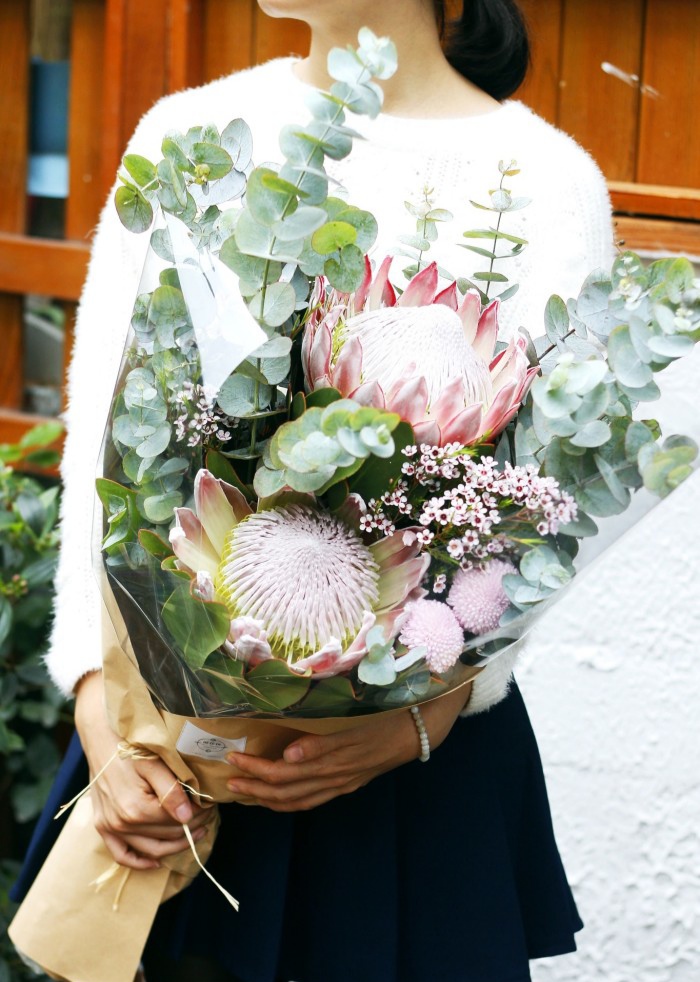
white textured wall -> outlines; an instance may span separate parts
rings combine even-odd
[[[579,936],[578,954],[532,964],[534,982],[700,982],[700,474],[695,475],[605,553],[572,590],[539,624],[516,672],[530,711],[544,761],[558,841],[586,928]],[[700,351],[668,371],[661,416],[675,420],[675,428],[700,440]]]

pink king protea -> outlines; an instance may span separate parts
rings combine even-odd
[[[254,514],[240,491],[201,469],[195,478],[195,512],[187,508],[176,509],[176,524],[169,537],[179,564],[193,575],[193,590],[199,597],[224,603],[232,619],[227,648],[233,656],[253,664],[274,657],[285,658],[294,669],[322,678],[348,671],[367,654],[366,635],[376,623],[391,640],[398,633],[406,604],[425,596],[421,583],[430,559],[420,555],[416,531],[407,529],[369,545],[346,522],[315,507],[311,496],[306,504],[294,499]]]
[[[525,353],[526,339],[517,334],[503,351],[494,356],[498,330],[498,299],[482,309],[478,294],[469,291],[460,302],[456,283],[437,293],[438,269],[434,262],[414,276],[399,299],[388,279],[391,257],[386,258],[373,281],[368,259],[364,281],[350,298],[330,290],[319,280],[312,302],[313,311],[305,330],[302,353],[307,390],[330,386],[364,404],[393,410],[412,425],[418,442],[441,446],[454,441],[466,446],[497,436],[516,414],[538,369],[529,366]]]

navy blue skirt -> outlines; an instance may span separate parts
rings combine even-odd
[[[188,956],[204,959],[246,982],[529,982],[529,960],[575,951],[575,934],[582,926],[556,846],[539,753],[521,695],[515,685],[506,699],[489,712],[459,720],[426,765],[416,761],[378,777],[364,788],[305,813],[279,814],[256,806],[223,805],[222,827],[208,865],[214,876],[242,902],[236,915],[204,876],[160,908],[143,961],[161,978],[162,966]],[[21,899],[58,832],[50,819],[58,806],[86,783],[85,763],[77,742],[70,749],[29,850],[14,896]]]

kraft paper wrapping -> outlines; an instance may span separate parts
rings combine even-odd
[[[77,803],[56,843],[7,932],[18,950],[56,979],[69,982],[133,982],[158,905],[184,888],[200,871],[190,851],[168,858],[168,865],[156,870],[109,873],[116,865],[92,823],[92,808],[89,793]],[[299,732],[328,733],[372,723],[376,717],[305,719],[194,718],[167,713],[156,706],[141,675],[124,620],[108,584],[103,586],[103,659],[106,708],[112,729],[129,745],[156,753],[190,790],[203,796],[200,803],[237,801],[245,805],[253,802],[228,790],[226,781],[239,772],[225,761],[180,754],[175,746],[186,724],[191,723],[215,737],[227,739],[246,739],[245,753],[277,759]],[[202,863],[211,853],[219,823],[215,807],[208,833],[196,846]],[[466,668],[463,685],[467,685],[480,670]],[[109,876],[98,890],[94,881]]]

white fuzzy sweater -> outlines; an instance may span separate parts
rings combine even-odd
[[[522,173],[509,181],[515,194],[532,198],[530,207],[506,217],[503,229],[531,242],[523,254],[502,268],[521,288],[503,307],[501,321],[504,335],[523,325],[534,335],[543,333],[543,310],[550,293],[575,296],[585,276],[594,268],[611,264],[613,251],[610,206],[605,181],[595,163],[575,142],[515,101],[484,115],[460,119],[418,120],[382,115],[373,121],[362,119],[352,122],[367,139],[357,142],[349,159],[331,164],[331,172],[347,190],[349,199],[377,216],[380,232],[374,258],[396,250],[398,236],[414,232],[414,221],[405,210],[405,200],[420,200],[425,187],[432,189],[436,206],[452,211],[455,221],[440,228],[440,237],[430,254],[455,275],[468,275],[482,267],[479,258],[459,246],[463,231],[487,225],[492,216],[469,205],[469,199],[488,202],[488,191],[499,184],[498,161],[516,159]],[[94,536],[96,499],[94,485],[98,455],[149,236],[136,236],[123,230],[110,197],[100,219],[78,315],[74,352],[69,375],[68,433],[63,463],[62,549],[58,572],[55,617],[47,661],[52,678],[68,694],[82,675],[101,666],[100,597],[92,558],[99,553],[99,538]],[[295,78],[292,59],[282,59],[161,99],[141,120],[127,150],[158,161],[163,134],[212,121],[221,128],[233,118],[244,117],[253,128],[255,163],[281,159],[276,137],[283,124],[308,121],[303,99],[309,89]],[[488,708],[505,696],[515,657],[514,651],[499,658],[478,677],[467,711],[474,714]],[[401,262],[397,260],[398,283],[402,281]]]

